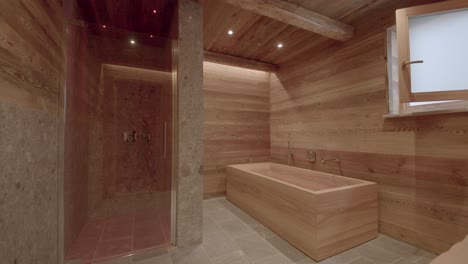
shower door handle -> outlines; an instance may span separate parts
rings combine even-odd
[[[164,122],[163,129],[163,156],[164,160],[166,158],[167,146],[167,124],[168,123]]]

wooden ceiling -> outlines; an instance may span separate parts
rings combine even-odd
[[[324,37],[306,30],[283,23],[272,19],[225,3],[225,0],[204,0],[204,49],[210,51],[262,62],[280,65],[294,59],[311,50],[338,43],[339,41]],[[349,24],[372,9],[392,0],[352,0],[284,0],[341,22]],[[232,37],[226,33],[230,30],[234,31]],[[281,49],[276,48],[278,43],[284,44]]]

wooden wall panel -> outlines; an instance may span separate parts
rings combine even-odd
[[[271,74],[271,162],[287,163],[287,140],[290,133],[294,154],[294,165],[373,181],[379,183],[380,229],[383,233],[436,253],[444,252],[453,244],[461,240],[468,232],[468,114],[464,113],[395,119],[384,119],[382,115],[387,113],[385,43],[386,28],[394,25],[394,10],[404,6],[406,1],[395,1],[374,10],[354,23],[356,30],[355,37],[346,43],[334,45],[303,56],[300,60],[283,65],[277,74]],[[316,150],[318,159],[341,157],[341,165],[331,162],[322,167],[320,163],[310,163],[305,160],[308,149]]]
[[[204,62],[204,162],[203,166],[204,186],[204,197],[220,195],[225,194],[225,185],[226,165],[244,163],[268,161],[270,153],[269,112],[269,98],[270,74],[266,72],[245,69],[208,62]]]

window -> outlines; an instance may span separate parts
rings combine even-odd
[[[396,11],[397,23],[396,27],[389,28],[387,34],[387,55],[389,83],[390,114],[397,115],[402,115],[429,112],[446,111],[468,111],[468,88],[468,39],[468,1],[448,1],[439,3],[402,9]]]

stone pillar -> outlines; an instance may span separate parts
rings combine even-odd
[[[178,61],[177,84],[178,90],[177,94],[178,100],[178,142],[177,146],[178,156],[177,160],[176,185],[177,196],[176,207],[176,243],[178,247],[183,247],[201,243],[202,239],[202,176],[203,136],[202,132],[203,116],[203,97],[202,93],[203,81],[203,16],[201,3],[190,0],[179,0],[178,9]]]

